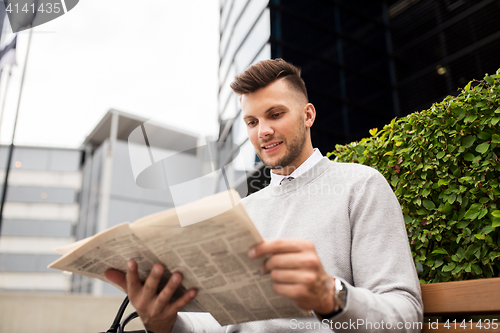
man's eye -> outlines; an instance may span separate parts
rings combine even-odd
[[[247,122],[247,126],[252,126],[256,125],[257,121],[255,120]]]
[[[277,113],[276,113],[272,115],[273,118],[277,118],[283,113],[281,112]]]

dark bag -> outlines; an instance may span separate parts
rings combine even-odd
[[[137,311],[130,313],[122,322],[121,320],[127,306],[129,302],[128,296],[126,296],[121,305],[117,313],[111,326],[105,333],[125,333],[125,326],[132,320],[138,317]],[[126,333],[141,333],[148,332],[145,330],[141,330],[137,331],[129,331]]]

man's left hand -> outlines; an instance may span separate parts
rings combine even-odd
[[[266,241],[257,245],[250,249],[248,254],[250,258],[257,258],[265,256],[270,256],[261,267],[261,272],[264,274],[270,273],[272,281],[274,282],[273,287],[276,292],[291,299],[300,307],[306,310],[312,310],[316,312],[325,314],[333,312],[335,307],[334,295],[335,291],[334,279],[326,273],[317,254],[313,243],[305,240],[295,239],[278,239],[280,240]]]

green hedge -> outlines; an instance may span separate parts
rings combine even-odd
[[[500,192],[499,184],[500,166],[498,162],[500,151],[500,68],[494,76],[486,75],[483,81],[472,81],[455,97],[449,96],[439,103],[434,104],[430,109],[393,120],[381,130],[374,129],[370,130],[371,137],[346,145],[339,145],[327,156],[340,162],[351,162],[364,164],[376,168],[387,178],[401,204],[415,262],[421,283],[428,283],[500,276],[500,209],[498,199]]]

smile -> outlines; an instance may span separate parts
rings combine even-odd
[[[264,149],[270,149],[275,147],[283,143],[283,141],[275,143],[274,143],[270,145],[266,146],[263,146]]]

